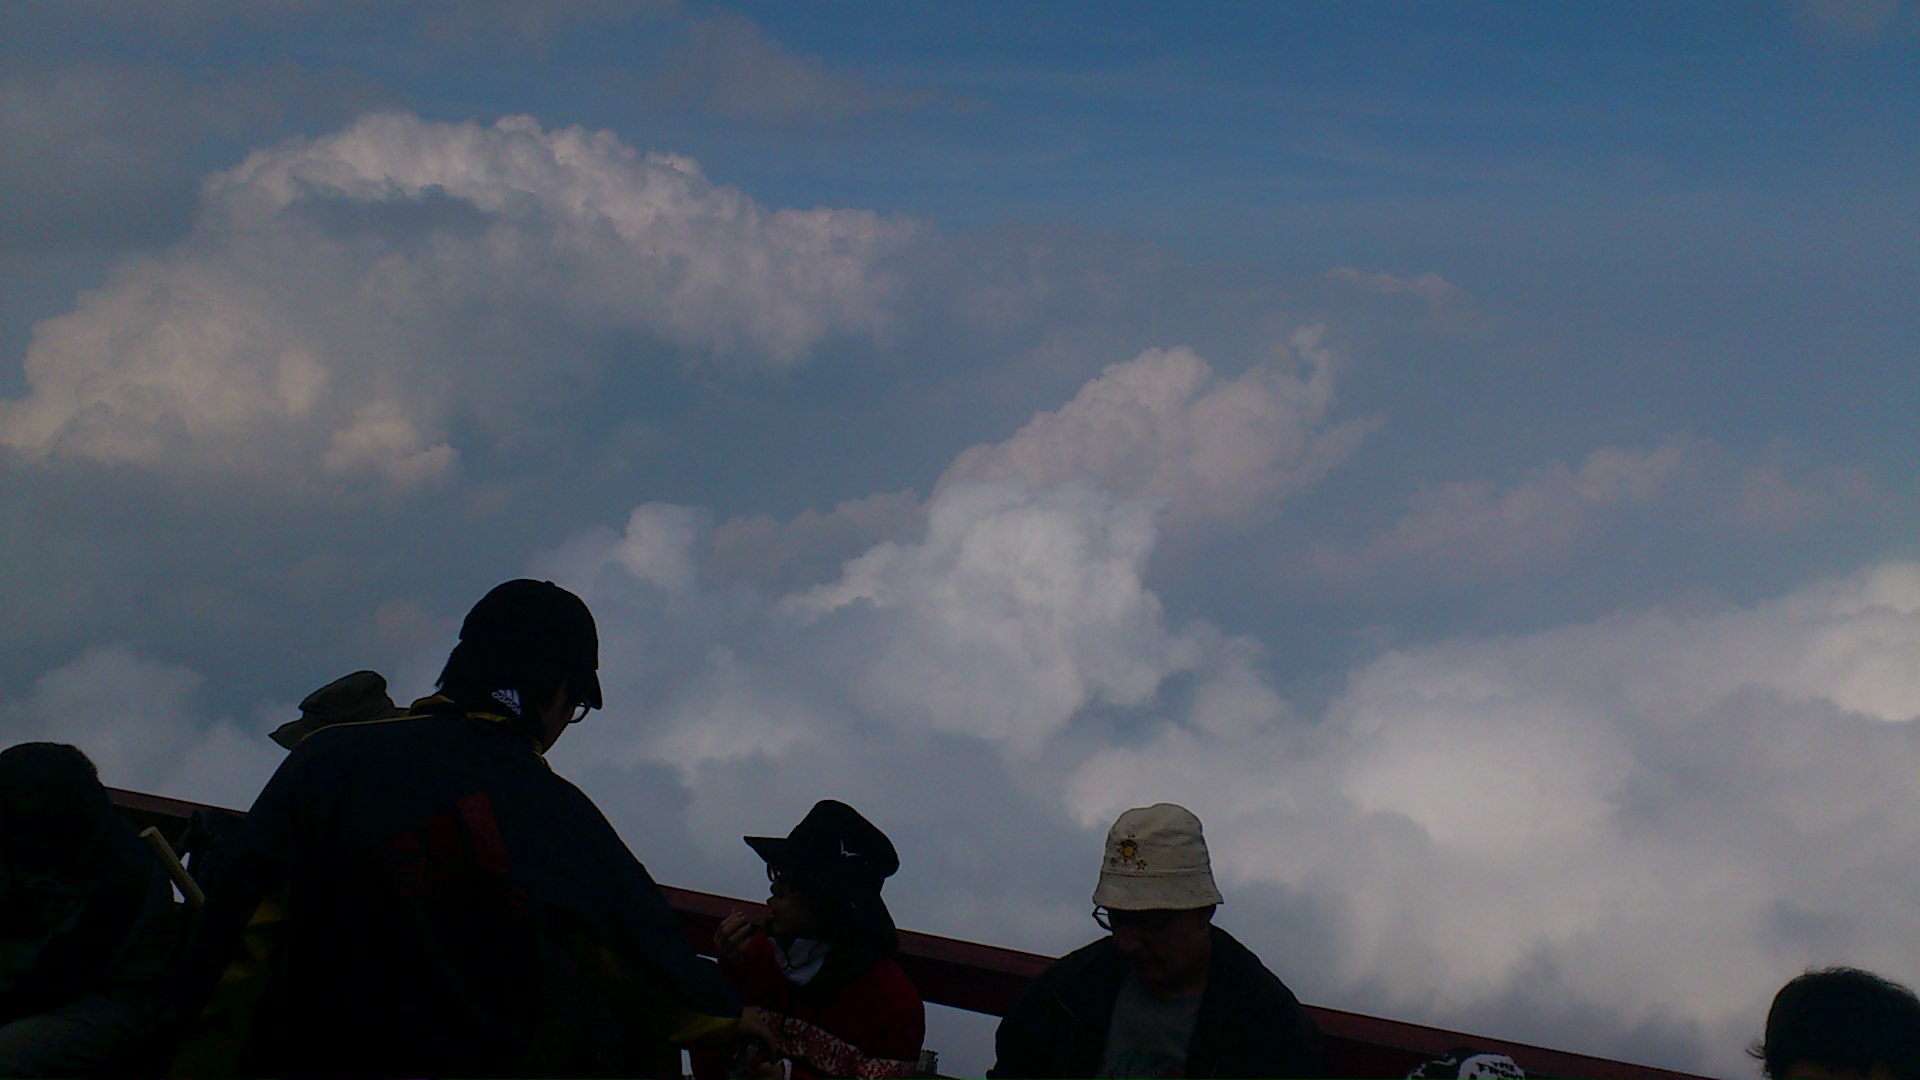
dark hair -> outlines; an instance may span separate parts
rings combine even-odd
[[[0,751],[0,842],[9,857],[32,869],[49,869],[75,857],[114,810],[94,764],[76,746],[47,742],[29,742]]]
[[[1831,1068],[1847,1068],[1864,1075],[1877,1065],[1885,1066],[1896,1080],[1920,1080],[1920,1000],[1909,988],[1858,968],[1835,967],[1804,973],[1789,982],[1776,994],[1768,1014],[1763,1043],[1749,1052],[1762,1061],[1767,1077],[1778,1078],[1795,1062],[1805,1061]]]

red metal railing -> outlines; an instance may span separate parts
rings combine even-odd
[[[1417,1065],[1463,1047],[1509,1056],[1532,1075],[1599,1080],[1704,1080],[1696,1076],[1603,1058],[1315,1006],[1305,1006],[1324,1036],[1334,1077],[1400,1077]],[[1029,981],[1053,961],[1050,957],[902,929],[898,960],[927,1002],[998,1016]],[[662,886],[669,903],[680,915],[694,949],[710,955],[710,941],[720,919],[735,909],[763,916],[762,905],[714,894]],[[157,826],[167,837],[177,836],[193,812],[204,809],[232,814],[236,811],[118,789],[108,789],[117,808],[138,827]]]

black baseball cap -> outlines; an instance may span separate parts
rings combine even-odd
[[[569,678],[572,691],[579,702],[596,709],[602,707],[602,691],[597,675],[598,661],[597,628],[589,608],[578,596],[550,581],[516,579],[500,584],[486,594],[464,618],[458,640],[478,652],[485,663],[510,671],[532,667],[561,673]]]

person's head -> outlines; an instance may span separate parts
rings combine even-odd
[[[1184,807],[1164,803],[1125,811],[1109,830],[1098,884],[1093,895],[1095,920],[1111,933],[1114,946],[1126,960],[1131,974],[1150,992],[1173,997],[1198,992],[1204,985],[1211,957],[1211,922],[1216,906],[1223,901],[1214,881],[1200,820]]]
[[[1920,1080],[1920,1000],[1909,988],[1859,969],[1836,967],[1806,973],[1788,982],[1776,995],[1767,1017],[1764,1040],[1754,1051],[1770,1080]]]
[[[71,863],[114,811],[93,763],[73,745],[31,741],[0,751],[0,841],[8,861],[26,870],[47,871]]]
[[[469,708],[506,709],[543,748],[552,746],[569,723],[583,718],[587,710],[603,707],[598,669],[597,629],[591,613],[581,598],[549,581],[518,579],[499,585],[485,595],[465,617],[456,646],[436,682],[443,693]]]
[[[858,940],[890,954],[896,948],[897,932],[880,894],[885,879],[897,871],[899,863],[895,849],[885,834],[848,805],[831,799],[818,802],[786,838],[746,836],[742,839],[765,860],[770,883],[770,931],[776,935],[834,941]]]
[[[384,719],[402,714],[389,696],[385,678],[371,670],[362,670],[337,679],[314,691],[300,702],[300,718],[281,725],[269,735],[274,741],[287,750],[292,750],[317,730],[326,726]]]

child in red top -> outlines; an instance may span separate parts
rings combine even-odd
[[[916,1076],[925,1026],[924,1007],[916,990],[892,958],[898,938],[880,894],[883,881],[899,868],[894,848],[883,833],[846,804],[829,800],[818,803],[787,837],[744,837],[766,862],[770,884],[769,925],[756,928],[742,911],[729,914],[715,934],[714,945],[723,969],[748,1006],[757,1010],[777,1039],[765,1057],[736,1059],[733,1075],[804,1080],[827,1077],[866,1078]]]

